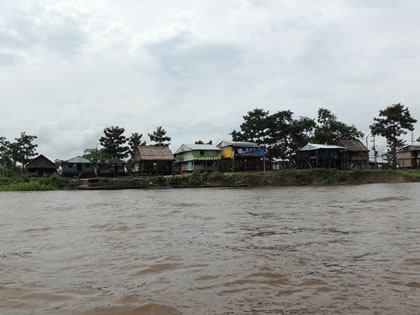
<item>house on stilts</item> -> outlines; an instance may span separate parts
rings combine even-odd
[[[175,166],[179,172],[194,171],[211,171],[218,170],[220,159],[221,161],[221,149],[216,146],[211,145],[207,144],[183,144],[175,153]]]
[[[164,175],[171,174],[174,161],[174,156],[172,152],[168,146],[159,146],[146,145],[142,146],[137,146],[135,150],[133,161],[133,171],[138,174],[145,175],[152,175],[157,174]]]

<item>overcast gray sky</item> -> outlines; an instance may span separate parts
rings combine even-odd
[[[0,135],[12,140],[22,131],[37,135],[38,151],[52,158],[66,159],[82,154],[85,148],[95,147],[105,127],[115,125],[125,127],[127,137],[133,132],[141,132],[145,136],[159,126],[163,126],[172,138],[171,148],[200,139],[217,141],[230,138],[229,133],[238,128],[244,114],[257,106],[272,111],[290,109],[298,116],[315,117],[318,107],[327,107],[343,121],[369,133],[369,125],[380,110],[389,105],[400,102],[408,106],[413,116],[420,120],[420,19],[420,1],[414,0],[229,0],[125,1],[85,0],[61,1],[57,0],[19,1],[0,0]],[[420,124],[416,123],[416,137],[420,136]]]

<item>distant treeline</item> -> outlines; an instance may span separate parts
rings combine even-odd
[[[233,130],[230,135],[233,141],[246,141],[258,143],[266,146],[266,155],[268,159],[278,158],[283,159],[291,159],[299,149],[309,142],[323,144],[332,144],[339,139],[348,139],[361,138],[365,135],[353,125],[349,125],[341,121],[330,110],[320,107],[316,118],[302,117],[296,117],[291,110],[284,110],[272,113],[261,108],[256,108],[243,116],[243,122],[240,126],[240,130]],[[392,165],[396,165],[396,151],[406,143],[399,137],[414,129],[414,124],[418,121],[411,117],[409,110],[403,105],[399,103],[390,106],[380,111],[378,117],[373,118],[373,123],[370,127],[371,134],[385,137],[388,145],[388,158]],[[129,137],[124,136],[125,129],[118,126],[112,126],[104,129],[104,134],[99,140],[101,148],[86,148],[82,156],[94,163],[107,158],[129,159],[128,168],[133,157],[137,146],[146,144],[141,133],[135,132]],[[19,137],[12,141],[0,136],[0,172],[5,176],[12,176],[23,172],[23,167],[37,154],[36,149],[38,145],[33,143],[38,137],[22,132]],[[167,131],[159,125],[154,132],[148,134],[152,145],[169,145],[170,137],[166,135]],[[58,166],[62,161],[56,160],[55,162]],[[196,143],[205,143],[197,139]],[[210,140],[207,144],[213,144]]]

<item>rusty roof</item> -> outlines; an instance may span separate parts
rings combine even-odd
[[[366,147],[360,140],[356,139],[340,139],[336,141],[336,144],[340,145],[346,148],[345,149],[345,150],[355,152],[367,152],[369,151]]]
[[[41,154],[41,155],[35,158],[26,165],[25,168],[29,169],[34,168],[42,168],[57,169],[57,166],[50,160]]]

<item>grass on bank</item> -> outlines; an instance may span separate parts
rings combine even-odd
[[[420,168],[416,168],[418,169],[401,169],[397,170],[397,172],[405,175],[414,176],[420,176]]]
[[[59,176],[45,177],[38,178],[34,177],[30,177],[23,175],[19,176],[11,177],[0,177],[0,191],[41,191],[56,190],[71,189],[71,184],[70,179]]]

